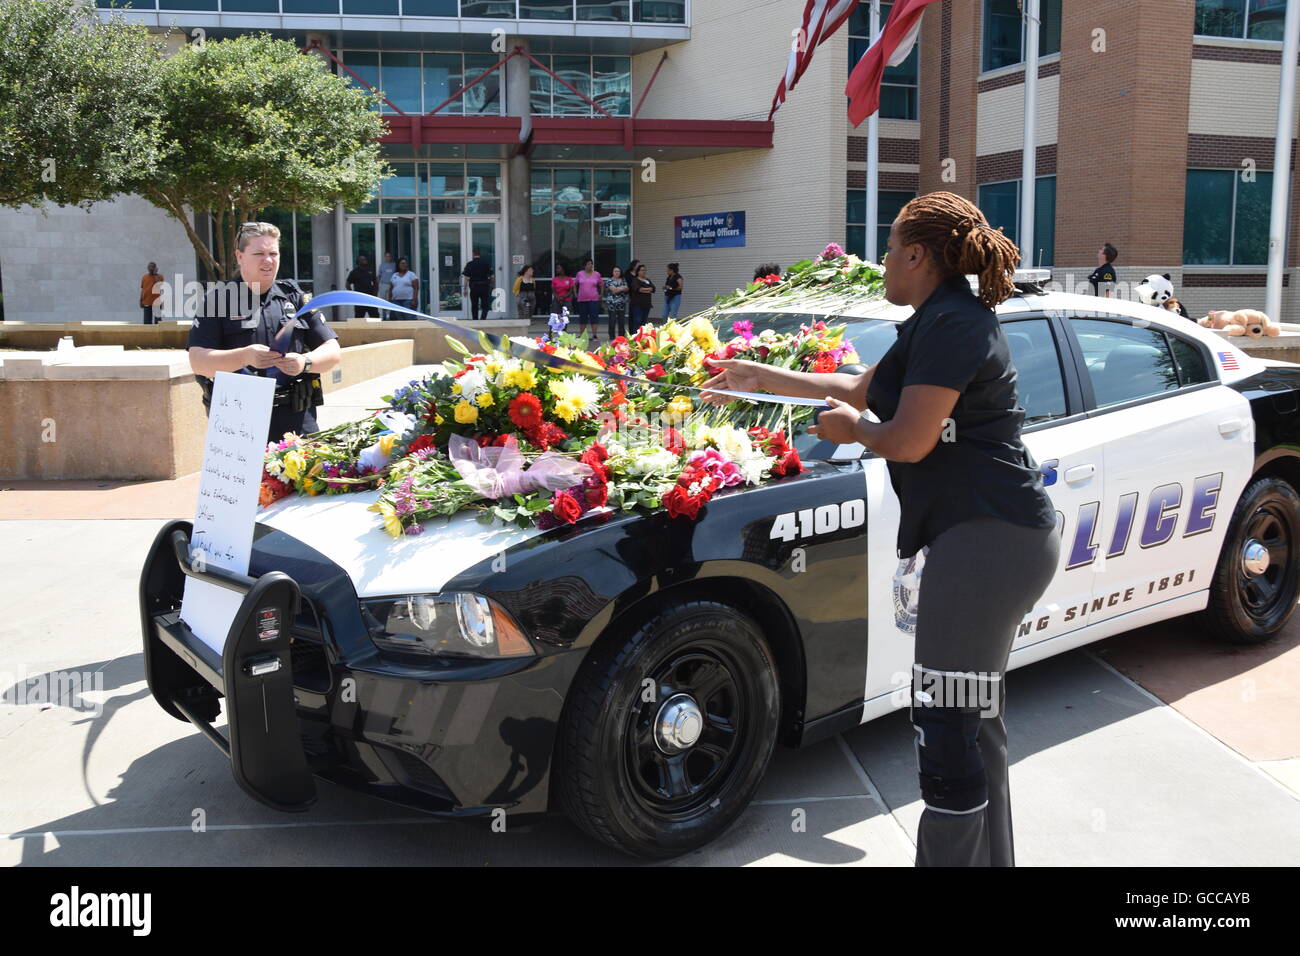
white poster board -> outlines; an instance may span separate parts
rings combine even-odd
[[[191,539],[191,563],[247,575],[268,430],[274,392],[274,379],[246,374],[216,372],[201,477]],[[220,654],[244,595],[188,576],[184,583],[181,617],[197,637]]]

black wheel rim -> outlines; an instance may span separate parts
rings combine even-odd
[[[706,810],[727,781],[752,724],[747,711],[754,696],[745,688],[738,665],[721,647],[703,641],[678,649],[657,662],[645,675],[655,689],[655,699],[647,702],[640,697],[625,730],[625,774],[632,795],[646,811],[677,822]],[[703,721],[698,740],[678,753],[666,753],[657,740],[656,721],[665,703],[685,693],[697,703]]]
[[[1243,611],[1258,624],[1266,624],[1282,610],[1288,609],[1295,588],[1291,579],[1295,543],[1287,517],[1279,506],[1272,503],[1264,503],[1257,509],[1246,524],[1242,545],[1251,540],[1258,542],[1268,553],[1268,566],[1262,573],[1253,575],[1247,572],[1242,561],[1238,560],[1237,589]]]

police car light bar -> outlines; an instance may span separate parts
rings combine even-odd
[[[1051,270],[1040,268],[1023,268],[1014,270],[1012,278],[1013,283],[1019,292],[1042,293],[1044,285],[1051,281]],[[973,291],[978,291],[978,275],[966,275]]]

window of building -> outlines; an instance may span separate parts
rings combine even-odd
[[[686,0],[608,0],[604,2],[587,2],[583,0],[220,0],[220,11],[225,12],[386,16],[548,20],[599,22],[629,22],[682,25],[686,23]],[[95,5],[101,8],[151,9],[218,12],[219,0],[132,0],[104,0]]]
[[[1269,221],[1271,204],[1272,172],[1255,172],[1252,182],[1242,181],[1243,173],[1237,170],[1188,169],[1187,173],[1184,221],[1184,264],[1258,265],[1267,263]]]
[[[631,257],[632,218],[631,195],[631,170],[624,168],[536,167],[532,168],[530,185],[531,231],[535,274],[541,280],[555,276],[555,265],[562,265],[569,276],[582,267],[585,257],[592,256],[596,270],[607,276],[615,265],[625,269]]]
[[[914,120],[919,118],[918,106],[918,66],[920,45],[919,40],[902,64],[885,69],[882,80],[879,116],[885,118]],[[850,73],[870,45],[870,16],[866,4],[860,4],[849,17],[849,67]],[[882,30],[893,4],[882,3],[880,9],[880,22]]]
[[[482,80],[441,108],[438,115],[500,115],[504,110],[500,71],[486,72],[500,60],[498,55],[454,52],[414,52],[345,50],[341,58],[348,68],[367,84],[383,91],[389,101],[380,104],[381,113],[395,113],[394,106],[408,114],[427,114],[483,76]],[[357,86],[356,78],[344,70],[344,77]]]
[[[605,56],[536,55],[536,59],[574,88],[614,116],[628,116],[631,110],[631,74],[629,57]],[[585,116],[602,115],[580,96],[534,64],[530,64],[530,104],[533,115],[552,116]]]
[[[381,182],[378,194],[360,207],[348,212],[393,215],[495,215],[501,213],[501,165],[495,162],[417,162],[389,161],[395,175]]]
[[[849,189],[847,193],[846,214],[846,251],[866,258],[866,190]],[[891,225],[903,206],[915,196],[915,192],[897,191],[878,191],[877,220],[875,226],[877,233],[877,260],[884,256]]]
[[[1020,63],[1024,60],[1025,25],[1018,0],[984,0],[983,21],[983,46],[982,69],[988,71]],[[1040,0],[1039,57],[1060,53],[1061,17],[1061,0]]]
[[[1194,34],[1208,36],[1273,40],[1282,40],[1286,0],[1196,0]]]
[[[1022,268],[1054,265],[1054,245],[1056,176],[1037,176],[1035,183],[1034,250],[1022,250]],[[978,204],[993,228],[1000,228],[1014,241],[1019,243],[1018,232],[1020,213],[1020,198],[1021,180],[1006,181],[979,185]]]

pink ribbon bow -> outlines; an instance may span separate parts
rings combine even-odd
[[[588,465],[551,452],[543,453],[529,468],[512,435],[503,446],[480,447],[474,440],[452,434],[449,439],[448,454],[450,461],[467,484],[484,498],[496,500],[540,490],[556,491],[578,484],[593,473]]]

